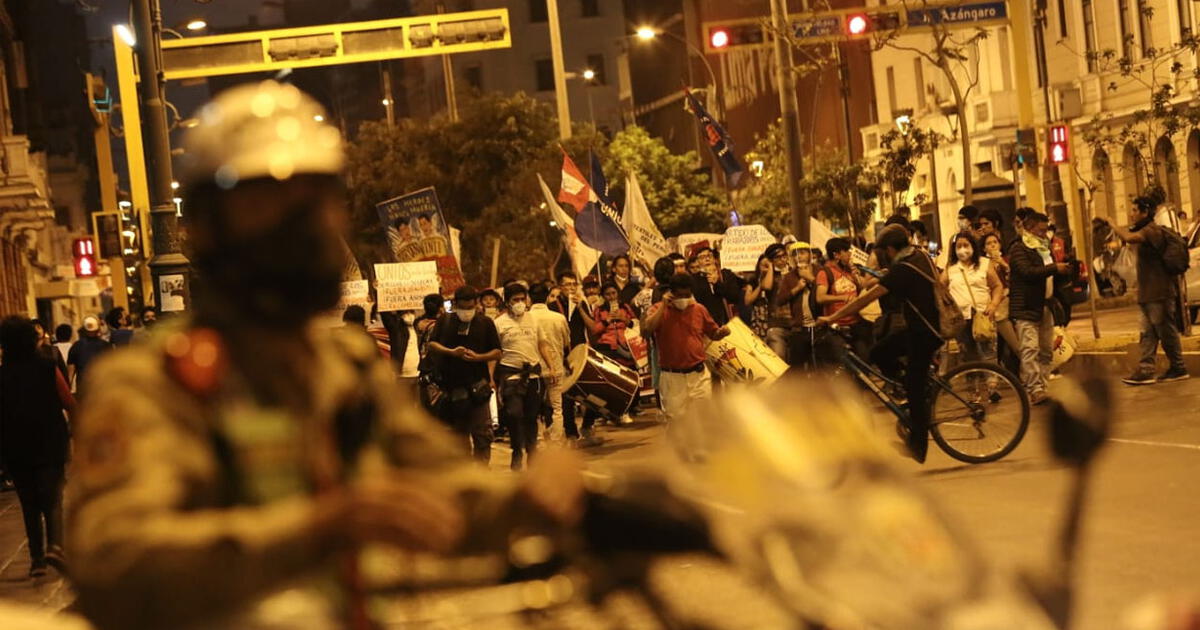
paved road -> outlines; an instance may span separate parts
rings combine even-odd
[[[1136,388],[1116,384],[1116,429],[1097,461],[1083,529],[1079,585],[1080,615],[1076,630],[1112,630],[1123,627],[1117,620],[1133,605],[1148,595],[1185,590],[1200,592],[1200,546],[1195,543],[1200,516],[1200,382],[1200,378],[1184,382]],[[978,542],[984,551],[1003,567],[1040,567],[1055,547],[1071,472],[1050,457],[1044,409],[1036,409],[1031,431],[1019,448],[1002,462],[978,466],[963,465],[932,447],[925,466],[897,457],[897,463],[915,477]],[[614,429],[605,434],[612,440],[602,452],[592,454],[591,467],[601,470],[634,466],[662,457],[663,429],[650,424],[627,430]],[[889,420],[880,414],[875,427],[881,439],[896,443]],[[1052,391],[1063,385],[1061,381],[1052,384]]]
[[[1117,385],[1117,429],[1098,461],[1084,526],[1080,586],[1081,615],[1076,629],[1113,630],[1123,627],[1117,620],[1130,606],[1149,594],[1190,589],[1200,593],[1200,546],[1195,543],[1200,516],[1200,494],[1195,485],[1200,476],[1200,383],[1200,379],[1135,389]],[[1036,566],[1045,561],[1054,545],[1070,473],[1052,460],[1047,449],[1044,412],[1040,410],[1023,445],[1002,462],[980,466],[964,466],[931,448],[929,460],[923,467],[897,456],[896,464],[913,475],[978,542],[985,552],[1003,566]],[[698,558],[683,558],[667,563],[657,571],[659,582],[674,592],[681,607],[719,611],[735,627],[757,630],[782,626],[777,614],[766,607],[745,604],[757,598],[753,588]],[[36,584],[29,583],[19,515],[13,493],[0,494],[0,598],[58,609],[69,602],[69,593],[54,576]],[[661,461],[668,457],[664,429],[650,413],[634,426],[603,429],[606,444],[586,451],[590,472],[599,476]],[[881,439],[892,441],[890,421],[880,415],[874,425]],[[494,456],[494,466],[502,469],[507,454],[501,446]]]

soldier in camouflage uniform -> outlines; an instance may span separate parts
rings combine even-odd
[[[191,256],[198,275],[194,314],[158,325],[151,341],[114,352],[93,370],[89,399],[76,425],[76,458],[69,485],[68,552],[81,610],[100,628],[258,627],[272,600],[298,591],[316,594],[333,626],[371,628],[358,562],[361,547],[378,543],[439,552],[500,548],[516,528],[545,529],[578,519],[582,494],[573,460],[547,456],[524,477],[498,477],[468,462],[452,438],[406,402],[370,338],[357,329],[323,330],[313,318],[337,304],[343,259],[337,236],[347,222],[339,176],[344,160],[339,132],[324,124],[321,107],[293,86],[267,82],[233,88],[205,107],[185,140],[187,161],[182,172]]]

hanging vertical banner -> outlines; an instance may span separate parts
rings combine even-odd
[[[431,187],[378,203],[377,207],[394,259],[399,263],[426,261],[436,262],[442,294],[448,295],[466,283],[453,251],[450,231],[440,206],[435,189]]]

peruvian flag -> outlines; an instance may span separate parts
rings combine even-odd
[[[590,202],[592,195],[592,190],[585,176],[567,154],[563,151],[564,160],[562,170],[562,180],[558,200],[575,208],[576,212],[580,212]]]

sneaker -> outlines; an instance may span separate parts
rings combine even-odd
[[[625,414],[621,416],[618,422],[619,425],[628,425],[633,424],[634,421],[630,414]]]
[[[1035,406],[1044,404],[1048,402],[1051,398],[1044,392],[1036,392],[1030,396],[1030,403]]]
[[[1189,379],[1190,375],[1185,368],[1169,368],[1162,376],[1158,377],[1157,382],[1161,383],[1181,381]]]
[[[47,575],[47,564],[45,559],[39,559],[32,562],[29,574],[30,578],[35,579],[43,577]]]
[[[1122,381],[1126,384],[1134,386],[1154,384],[1158,382],[1158,380],[1153,373],[1146,371],[1138,370],[1129,376],[1122,379]]]

